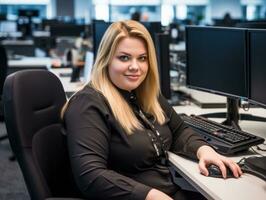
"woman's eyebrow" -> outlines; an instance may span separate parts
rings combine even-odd
[[[131,56],[131,54],[123,51],[119,51],[121,52],[118,52],[118,54],[124,54],[130,56]],[[145,52],[140,54],[138,55],[140,56],[147,56],[147,53]]]
[[[132,55],[128,53],[123,51],[119,51],[121,52],[118,52],[118,54],[121,54]]]
[[[141,56],[147,56],[147,53],[143,53],[141,54],[139,55]]]

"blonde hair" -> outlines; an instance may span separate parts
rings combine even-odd
[[[108,75],[108,66],[120,41],[126,37],[133,37],[142,39],[145,42],[148,53],[148,60],[149,68],[146,77],[139,87],[135,89],[138,101],[143,111],[152,115],[158,122],[160,124],[164,123],[165,119],[164,113],[158,101],[158,97],[160,93],[160,88],[158,70],[155,49],[151,36],[145,27],[141,24],[132,20],[127,20],[125,21],[116,22],[111,24],[105,33],[99,46],[96,59],[92,70],[91,79],[89,85],[104,95],[107,100],[114,115],[117,120],[128,135],[132,134],[134,129],[142,129],[142,126],[131,108],[111,81]],[[62,113],[65,109],[64,107]]]

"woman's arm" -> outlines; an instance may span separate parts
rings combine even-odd
[[[226,166],[228,166],[232,171],[235,177],[241,176],[242,172],[239,166],[235,162],[228,158],[217,153],[214,149],[210,147],[208,143],[206,142],[191,129],[186,126],[183,121],[174,110],[162,96],[160,100],[162,106],[170,120],[169,122],[169,126],[173,133],[173,144],[170,150],[178,154],[185,155],[193,159],[199,159],[199,168],[201,173],[208,176],[208,171],[206,167],[211,164],[217,165],[221,169],[224,179],[226,176]]]
[[[151,189],[148,194],[145,200],[173,200],[173,199],[164,193],[156,189]]]
[[[166,115],[169,119],[168,125],[172,133],[172,147],[171,145],[170,151],[174,152],[174,153],[186,156],[195,160],[197,160],[197,156],[196,155],[198,148],[204,145],[208,145],[208,143],[202,138],[192,129],[187,126],[176,112],[163,96],[160,96],[159,100],[160,104]]]

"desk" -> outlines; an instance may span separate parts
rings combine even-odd
[[[198,167],[198,163],[192,161],[179,156],[169,152],[169,158],[171,162],[176,168],[176,169],[187,181],[207,198],[209,199],[222,200],[232,199],[251,200],[251,199],[258,200],[264,200],[266,196],[266,182],[261,179],[249,174],[245,173],[241,178],[237,179],[217,179],[219,178],[206,177],[200,174]],[[262,137],[266,137],[266,123],[262,122],[240,121],[240,127],[244,130]],[[225,109],[201,109],[194,105],[184,106],[176,107],[175,106],[175,110],[179,113],[196,114],[203,114],[207,112],[218,112],[225,111]],[[253,108],[247,113],[252,113],[252,114],[266,117],[266,109],[257,108]],[[239,154],[230,158],[235,161],[239,161],[243,156],[253,155],[250,151],[245,153]],[[266,152],[258,151],[263,154],[266,155]],[[221,119],[217,119],[214,121],[221,121]],[[244,111],[240,111],[241,113]]]
[[[62,84],[67,95],[68,96],[69,96],[81,88],[84,84],[83,82],[75,82],[71,83],[70,81],[70,77],[64,77],[60,75],[62,73],[67,74],[67,73],[71,74],[72,70],[71,68],[51,68],[52,64],[52,59],[48,57],[23,57],[22,59],[14,60],[9,60],[8,63],[9,68],[8,70],[8,74],[10,74],[14,72],[19,70],[30,69],[47,69],[56,75],[60,80]]]
[[[50,71],[56,75],[60,80],[67,95],[69,97],[74,93],[79,90],[84,86],[84,82],[81,81],[77,82],[70,82],[70,76],[62,76],[62,74],[70,74],[72,73],[72,69],[70,68],[49,68],[49,72]]]
[[[8,60],[8,74],[10,74],[17,71],[27,69],[47,69],[51,67],[52,63],[52,59],[47,57],[22,57],[21,59],[13,60]]]
[[[226,108],[226,104],[227,100],[226,97],[219,95],[201,91],[193,89],[188,88],[188,87],[183,86],[179,88],[179,90],[191,95],[192,99],[192,102],[202,108]]]
[[[179,44],[170,44],[170,47],[169,47],[171,51],[180,52],[184,52],[186,49],[186,45],[184,41],[181,42],[177,43]]]

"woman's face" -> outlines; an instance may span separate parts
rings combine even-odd
[[[146,76],[148,71],[148,54],[146,46],[143,40],[138,38],[130,37],[126,37],[120,41],[117,47],[113,57],[108,67],[109,76],[113,84],[119,88],[125,90],[130,91],[135,89],[142,83]]]

